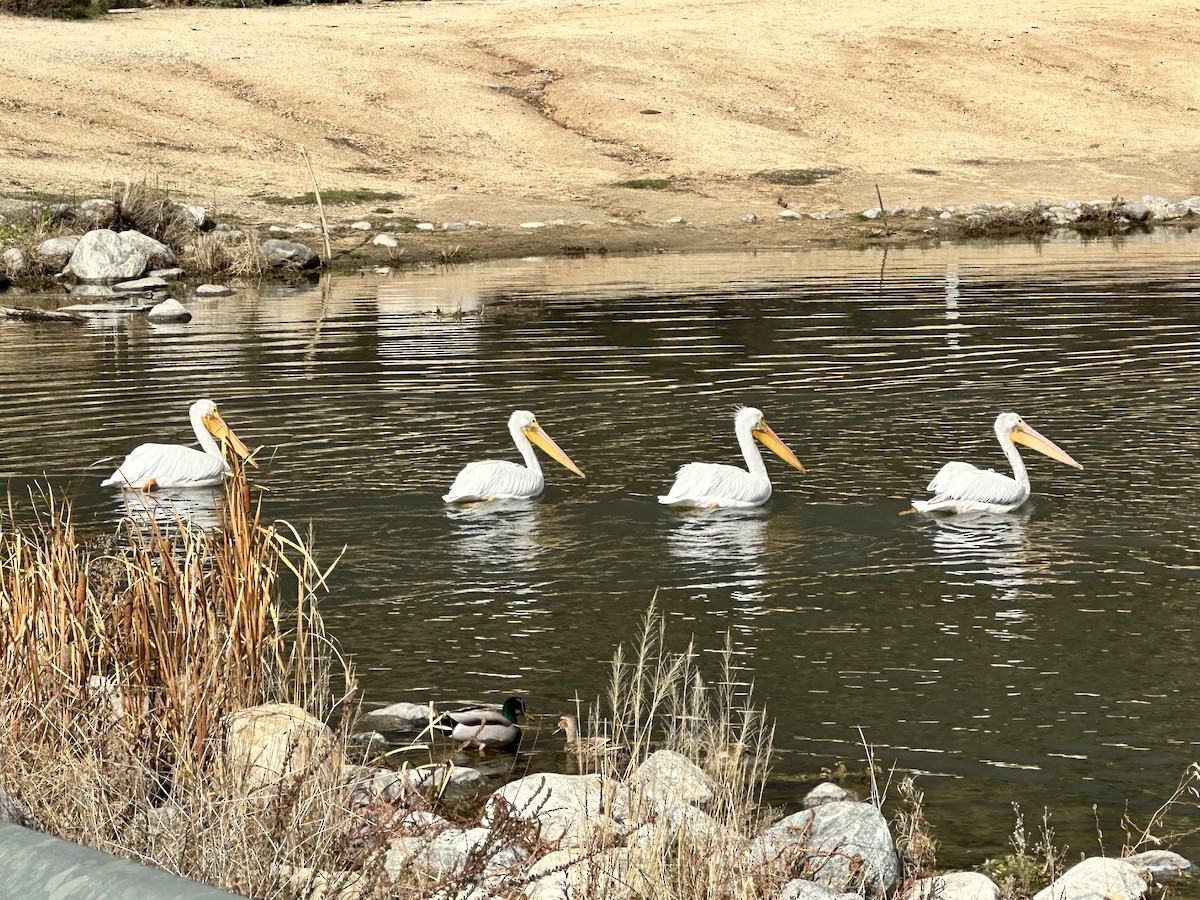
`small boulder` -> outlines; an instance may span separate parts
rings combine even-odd
[[[803,218],[803,214],[791,209],[783,209],[778,214],[778,218],[782,220],[798,220]]]
[[[794,879],[785,885],[778,900],[862,900],[861,894],[853,893],[840,893],[830,888],[807,879]]]
[[[71,256],[69,265],[71,273],[80,280],[97,282],[125,280],[138,277],[147,269],[147,257],[135,243],[125,241],[123,236],[109,229],[97,229],[86,233],[78,242]]]
[[[143,255],[146,261],[146,268],[151,269],[174,267],[178,261],[174,252],[165,244],[138,231],[128,230],[120,233],[120,237],[125,245],[135,249]]]
[[[81,240],[81,236],[71,235],[55,238],[51,238],[44,241],[38,246],[36,254],[40,262],[48,268],[61,268],[67,264]]]
[[[8,275],[20,275],[25,271],[26,265],[26,261],[24,253],[18,248],[11,247],[4,250],[0,257],[0,262]]]
[[[1124,860],[1099,857],[1093,857],[1082,861],[1035,895],[1034,900],[1133,900],[1143,895],[1148,887],[1137,867]]]
[[[1185,875],[1191,875],[1193,865],[1189,860],[1176,853],[1166,850],[1151,850],[1125,857],[1124,861],[1135,867],[1143,877],[1159,884],[1165,884]]]
[[[320,259],[314,251],[304,245],[276,239],[268,239],[261,244],[261,251],[268,264],[274,268],[282,268],[286,267],[303,269],[307,269],[319,267],[321,263]]]
[[[394,248],[399,246],[397,239],[393,235],[385,233],[380,233],[374,237],[371,244],[390,248]]]
[[[805,809],[810,809],[826,803],[844,801],[856,801],[860,798],[853,792],[831,782],[825,782],[813,788],[804,798],[801,805]]]
[[[793,814],[772,825],[759,841],[758,855],[774,856],[787,849],[798,848],[817,882],[838,890],[856,890],[862,887],[873,893],[887,893],[895,886],[901,873],[894,844],[885,819],[875,805],[838,800]]]
[[[423,729],[429,722],[429,706],[407,702],[399,702],[383,708],[366,712],[362,717],[364,725],[376,729],[396,731],[411,731]]]
[[[211,298],[229,296],[234,293],[233,289],[225,285],[207,284],[203,284],[196,287],[194,293],[199,298]]]
[[[711,778],[691,760],[676,751],[663,749],[654,752],[639,766],[632,779],[633,783],[641,786],[648,797],[657,800],[670,800],[699,805],[709,802],[714,794],[714,786]]]
[[[922,879],[914,883],[904,894],[902,900],[1000,900],[1000,889],[989,877],[977,872],[956,872]]]
[[[406,868],[415,867],[434,878],[445,878],[463,870],[471,858],[487,853],[483,868],[509,867],[525,859],[528,853],[516,846],[494,847],[495,837],[489,828],[475,828],[464,830],[450,828],[432,837],[403,837],[390,840],[384,864],[386,874],[394,881]]]
[[[1118,212],[1132,222],[1145,222],[1150,216],[1151,211],[1149,207],[1143,203],[1127,202],[1118,207]]]
[[[154,306],[148,313],[148,317],[154,322],[189,322],[192,318],[192,314],[181,304],[173,298],[169,298]]]
[[[226,758],[227,770],[235,786],[246,794],[268,788],[286,787],[288,782],[312,775],[332,785],[342,772],[341,748],[332,731],[320,721],[299,707],[290,704],[276,703],[253,707],[230,714],[227,718]]]
[[[194,229],[199,230],[203,229],[207,222],[207,213],[203,206],[188,204],[179,204],[177,208],[182,215],[184,219],[190,223]]]
[[[166,281],[174,281],[180,279],[184,273],[183,269],[178,267],[171,267],[162,269],[154,269],[147,274],[151,277],[161,278]]]
[[[454,221],[443,222],[441,227],[443,231],[450,231],[454,232],[466,230],[467,227],[465,223]]]
[[[360,220],[354,222],[349,225],[351,229],[363,231],[370,231],[373,227],[370,221],[364,220]]]
[[[132,293],[165,289],[168,285],[164,279],[152,276],[149,276],[141,278],[117,283],[112,286],[114,291],[120,293]]]

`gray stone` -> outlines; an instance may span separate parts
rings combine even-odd
[[[747,213],[742,216],[742,220],[748,222],[752,223],[758,221],[758,217],[755,213]]]
[[[969,213],[979,213],[979,214],[992,212],[996,209],[992,204],[984,203],[975,203],[968,206],[967,211]]]
[[[390,248],[395,248],[399,246],[397,239],[392,234],[382,233],[375,236],[371,243],[374,245]]]
[[[81,240],[81,236],[71,235],[44,240],[38,247],[36,253],[39,260],[48,267],[60,267],[66,265]]]
[[[843,210],[831,210],[825,214],[825,219],[839,220],[847,217],[847,213]]]
[[[196,287],[194,292],[195,296],[202,298],[212,298],[229,296],[235,293],[233,289],[225,285],[209,284],[203,284]]]
[[[1192,208],[1182,203],[1173,203],[1154,209],[1154,217],[1164,221],[1171,221],[1186,217],[1191,214]]]
[[[629,794],[624,785],[614,781],[606,781],[595,775],[569,775],[550,773],[538,773],[508,783],[494,794],[485,807],[482,824],[489,825],[496,821],[500,804],[506,804],[512,816],[539,824],[541,837],[546,841],[558,842],[560,846],[583,846],[586,842],[592,829],[602,829],[612,834],[619,834],[627,830],[622,826],[629,816]]]
[[[1068,199],[1061,202],[1059,205],[1068,210],[1080,210],[1083,205],[1079,200]]]
[[[320,267],[320,259],[316,253],[305,245],[276,239],[269,239],[263,242],[260,249],[270,267],[279,268],[287,267],[303,269]]]
[[[778,214],[778,218],[784,220],[797,220],[803,218],[802,214],[794,210],[788,209],[783,209]]]
[[[435,227],[433,223],[427,222],[420,222],[415,226],[417,230],[424,231],[434,231]]]
[[[389,745],[387,738],[378,732],[359,732],[351,734],[346,738],[347,747],[353,749],[358,757],[361,758],[386,751]]]
[[[676,216],[667,220],[667,224],[677,225],[681,225],[686,224],[686,219],[682,216]]]
[[[1096,857],[1083,860],[1035,895],[1034,900],[1132,900],[1145,894],[1147,886],[1138,869],[1125,860]]]
[[[1131,221],[1138,222],[1144,222],[1150,217],[1150,210],[1148,206],[1142,203],[1126,202],[1118,208],[1120,213]]]
[[[79,212],[84,219],[94,222],[110,219],[115,211],[115,205],[113,201],[105,198],[93,198],[82,202],[79,206]]]
[[[66,203],[56,203],[42,207],[43,214],[47,216],[51,222],[60,222],[70,218],[73,212],[71,205]]]
[[[922,879],[914,883],[903,895],[902,900],[1000,900],[1000,890],[996,884],[985,875],[975,872],[956,872]]]
[[[114,292],[123,293],[130,293],[165,289],[168,285],[164,279],[152,276],[147,276],[141,278],[117,283],[112,286]]]
[[[863,218],[870,220],[881,218],[884,214],[884,212],[881,208],[875,207],[866,210],[861,214]]]
[[[24,273],[26,266],[26,260],[22,251],[15,247],[11,247],[4,250],[0,257],[0,263],[9,275],[18,275]]]
[[[801,805],[805,809],[810,809],[826,803],[844,801],[857,801],[858,797],[853,792],[831,782],[825,782],[813,788],[804,798]]]
[[[166,281],[174,281],[180,279],[184,274],[183,269],[178,267],[170,267],[172,268],[156,269],[149,272],[149,276],[153,277],[160,278]]]
[[[759,851],[773,855],[790,846],[803,847],[803,856],[816,881],[839,890],[857,889],[861,886],[872,892],[888,893],[897,882],[900,872],[895,848],[885,819],[875,806],[865,803],[839,801],[824,804],[792,815],[771,826],[762,837]]]
[[[407,702],[399,702],[383,708],[366,712],[362,717],[363,724],[376,729],[399,731],[420,730],[429,723],[429,706]]]
[[[1166,850],[1151,850],[1126,857],[1124,861],[1135,867],[1143,877],[1160,884],[1165,884],[1182,876],[1191,874],[1193,866],[1189,860],[1176,853]]]
[[[450,828],[431,838],[419,837],[396,838],[390,841],[384,864],[386,874],[394,881],[406,868],[415,867],[435,878],[444,878],[463,870],[471,857],[491,849],[490,845],[495,839],[490,829],[478,828],[463,830]],[[512,845],[492,851],[484,864],[485,868],[507,867],[522,861],[528,855],[521,849]]]
[[[223,243],[233,243],[242,241],[246,238],[245,233],[240,230],[227,228],[225,229],[211,231],[210,235],[213,239]]]
[[[1200,208],[1200,196],[1193,196],[1182,201],[1182,203],[1190,208],[1195,209]]]
[[[168,298],[150,309],[148,315],[151,320],[159,322],[186,322],[191,320],[192,314],[176,300]]]
[[[290,233],[290,229],[286,227],[272,224],[268,228],[268,232],[274,234],[286,234]],[[214,232],[214,236],[219,233],[221,232]]]
[[[84,281],[119,281],[139,277],[147,268],[147,256],[136,242],[127,241],[123,235],[108,229],[100,229],[87,232],[80,240],[71,256],[69,265],[72,276]]]
[[[863,900],[858,893],[840,893],[828,887],[806,879],[794,879],[786,884],[779,896],[779,900]]]
[[[1143,195],[1142,199],[1142,203],[1148,206],[1164,206],[1168,205],[1172,202],[1167,198],[1155,195]]]
[[[129,230],[120,233],[120,237],[126,246],[135,249],[145,257],[147,269],[164,268],[174,266],[178,261],[173,251],[166,245],[155,239],[136,231]]]
[[[527,229],[538,229],[546,227],[545,222],[533,221],[520,223],[520,227]]]
[[[367,231],[372,230],[373,227],[370,221],[364,220],[352,222],[349,227],[354,230]]]
[[[319,230],[319,226],[313,223],[305,221],[296,223],[293,227],[294,230],[306,231]]]
[[[697,805],[705,804],[712,799],[714,792],[713,780],[690,760],[678,752],[664,749],[655,751],[640,765],[631,779],[633,783],[641,787],[646,795],[652,799],[669,799]]]
[[[205,208],[199,205],[185,204],[179,204],[178,208],[183,217],[197,230],[203,229],[207,221],[207,216]]]
[[[448,222],[444,222],[441,227],[443,231],[450,231],[454,232],[466,230],[467,226],[464,222],[450,221]]]

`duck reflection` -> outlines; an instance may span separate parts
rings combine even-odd
[[[995,589],[997,600],[1010,601],[1018,597],[1022,588],[1030,583],[1030,550],[1026,530],[1031,511],[1027,508],[1018,512],[1001,514],[982,511],[972,511],[936,519],[937,530],[933,537],[933,547],[950,574],[969,578],[973,584]]]
[[[540,554],[538,522],[539,509],[537,502],[526,499],[502,499],[483,503],[446,507],[444,515],[457,526],[453,538],[456,555],[470,561],[473,568],[480,566],[511,570],[527,570]]]

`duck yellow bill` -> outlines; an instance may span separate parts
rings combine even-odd
[[[562,465],[581,477],[586,477],[567,455],[541,427],[536,423],[523,430],[526,436],[549,456]]]
[[[252,457],[249,449],[230,429],[218,413],[213,415],[211,421],[205,422],[211,434],[219,441],[227,442],[237,455],[255,469],[259,467],[257,463]]]
[[[761,443],[794,468],[803,473],[805,469],[793,453],[764,421],[760,427],[753,430],[753,436]]]
[[[1012,431],[1010,436],[1015,443],[1021,444],[1037,451],[1051,458],[1075,468],[1082,469],[1082,465],[1051,441],[1044,437],[1034,429],[1022,422]]]

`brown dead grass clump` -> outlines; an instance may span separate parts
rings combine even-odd
[[[1050,233],[1053,228],[1046,214],[1046,207],[1040,203],[1027,208],[1015,207],[1000,208],[986,213],[975,214],[967,218],[963,225],[963,234],[967,237],[997,237],[1009,235],[1037,235]]]
[[[221,531],[210,535],[183,523],[170,536],[155,525],[122,528],[122,548],[109,553],[86,544],[76,533],[69,503],[50,493],[33,498],[31,510],[19,510],[10,498],[6,523],[0,515],[0,785],[32,819],[54,834],[252,896],[278,896],[288,865],[369,870],[376,847],[362,840],[340,783],[304,777],[250,805],[229,793],[223,750],[225,722],[231,713],[266,702],[290,702],[325,720],[352,691],[353,677],[328,638],[312,599],[325,578],[304,541],[289,526],[264,524],[240,470],[228,483]]]

